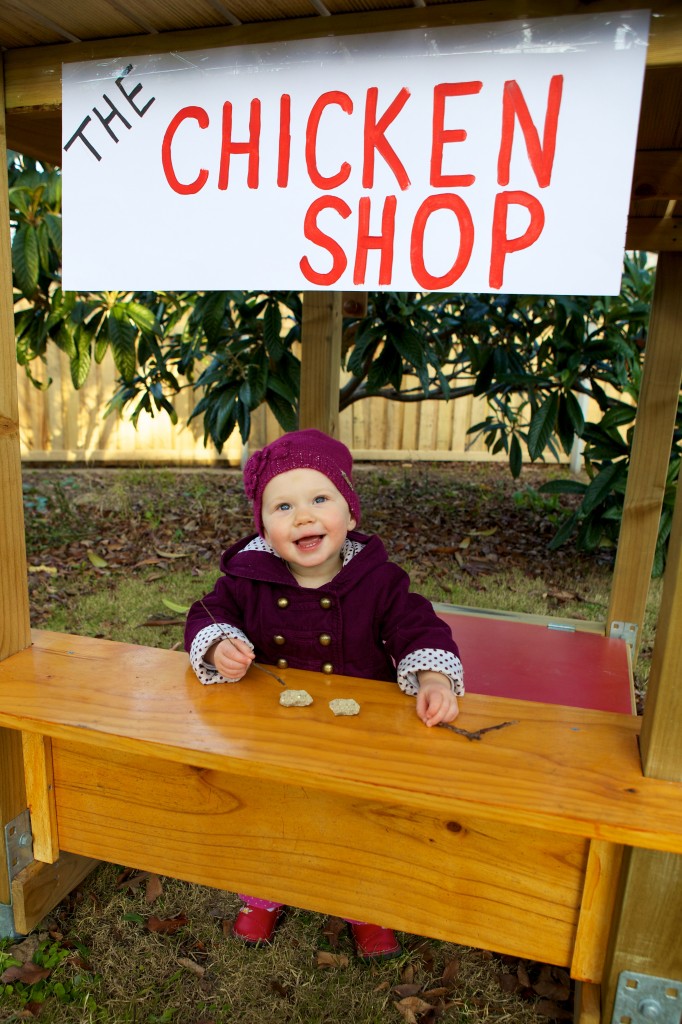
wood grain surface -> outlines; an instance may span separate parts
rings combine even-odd
[[[287,780],[313,789],[401,804],[414,810],[459,814],[467,812],[495,821],[654,849],[682,852],[682,804],[679,784],[642,777],[637,741],[639,720],[624,715],[474,695],[466,696],[458,725],[472,731],[509,721],[515,723],[472,742],[445,729],[426,729],[416,717],[413,699],[402,694],[394,684],[289,670],[282,673],[289,687],[309,690],[315,701],[309,708],[284,708],[279,705],[280,684],[255,668],[237,685],[200,686],[183,654],[94,639],[37,632],[33,647],[0,663],[0,725],[92,745],[98,749],[159,758],[263,780]],[[334,718],[327,704],[332,698],[353,696],[363,708],[356,718]]]

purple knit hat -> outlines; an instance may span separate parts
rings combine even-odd
[[[293,469],[308,468],[322,473],[331,481],[346,500],[353,518],[358,522],[360,518],[360,504],[351,479],[352,467],[352,457],[348,448],[341,442],[315,429],[306,429],[286,434],[252,455],[244,467],[244,486],[246,495],[253,503],[254,519],[259,534],[263,535],[262,506],[262,496],[267,483],[276,476]]]

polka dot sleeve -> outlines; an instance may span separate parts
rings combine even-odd
[[[201,684],[210,684],[224,682],[235,682],[240,680],[227,679],[212,665],[204,661],[204,656],[211,646],[221,639],[226,637],[243,640],[253,650],[253,646],[244,633],[237,628],[228,624],[216,623],[203,628],[196,634],[190,648],[190,662]]]
[[[448,651],[435,649],[424,649],[411,652],[399,662],[397,669],[397,682],[402,691],[410,695],[416,695],[419,691],[419,684],[417,672],[427,670],[439,672],[449,678],[452,691],[458,696],[464,695],[463,667],[460,660],[452,653]]]

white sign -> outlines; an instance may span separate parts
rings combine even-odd
[[[648,31],[648,12],[623,12],[234,47],[63,65],[63,277],[65,289],[195,290],[274,289],[398,290],[558,294],[617,294],[619,290]]]

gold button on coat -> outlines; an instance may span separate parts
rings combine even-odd
[[[284,636],[280,634],[277,634],[273,636],[273,640],[275,644],[279,645],[283,645],[286,641]]]
[[[282,658],[280,658],[277,662],[277,667],[281,669],[287,669],[288,667],[288,663],[286,659]]]
[[[321,671],[326,674],[330,674],[333,673],[333,665],[330,663],[324,663],[321,667]]]
[[[331,636],[326,633],[321,633],[318,639],[319,643],[323,646],[327,646],[331,644],[332,640]]]
[[[320,600],[320,606],[326,610],[331,608],[332,602],[330,598],[326,597],[322,597]]]
[[[277,599],[277,606],[281,609],[286,609],[289,604],[289,600],[285,597],[281,597]]]

